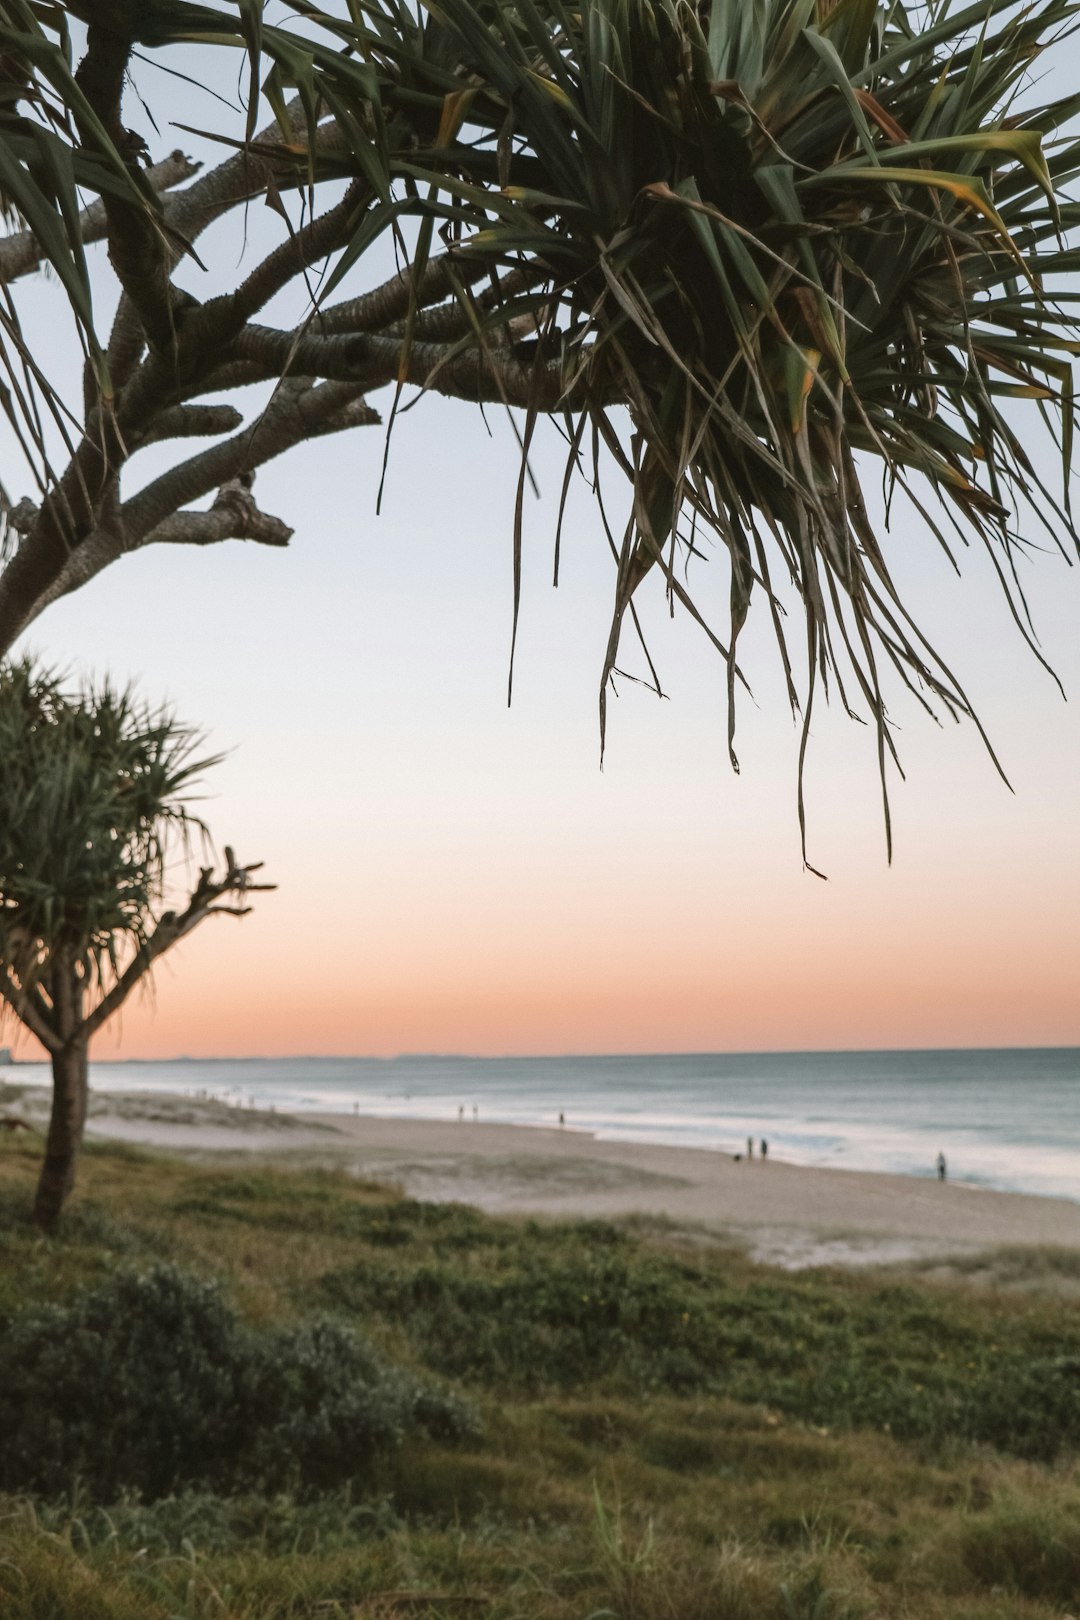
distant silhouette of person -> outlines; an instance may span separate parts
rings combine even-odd
[[[565,1127],[565,1116],[564,1112],[560,1111],[558,1117],[558,1121],[560,1128]]]
[[[766,1139],[762,1137],[760,1144],[760,1156],[763,1160],[767,1158],[768,1152],[768,1143]]]
[[[472,1108],[472,1114],[473,1122],[478,1122],[478,1106],[474,1104]]]
[[[938,1181],[943,1182],[946,1180],[947,1170],[946,1158],[942,1152],[938,1153],[936,1164]]]
[[[754,1139],[751,1137],[747,1137],[747,1155],[748,1159],[752,1159],[754,1150]]]
[[[465,1117],[465,1110],[464,1105],[459,1105],[458,1114],[458,1123],[463,1122]]]

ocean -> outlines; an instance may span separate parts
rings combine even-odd
[[[91,1064],[91,1086],[97,1090],[207,1094],[234,1104],[287,1111],[323,1110],[426,1119],[457,1119],[459,1109],[488,1122],[555,1125],[563,1111],[567,1126],[603,1137],[744,1152],[747,1137],[767,1138],[770,1156],[801,1164],[931,1176],[939,1150],[947,1156],[950,1180],[1080,1200],[1080,1048],[495,1058],[405,1056],[389,1059],[318,1057],[103,1062]],[[21,1064],[0,1074],[21,1083],[49,1083],[46,1065]]]

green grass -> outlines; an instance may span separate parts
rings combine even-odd
[[[80,1188],[59,1239],[42,1240],[26,1222],[35,1154],[15,1143],[0,1148],[0,1328],[124,1271],[147,1271],[163,1261],[220,1285],[229,1309],[255,1334],[277,1334],[330,1314],[411,1375],[454,1389],[481,1416],[481,1432],[451,1443],[416,1432],[350,1485],[325,1494],[215,1497],[194,1489],[153,1503],[95,1498],[92,1482],[72,1480],[59,1501],[0,1496],[0,1611],[6,1620],[191,1620],[484,1615],[492,1620],[923,1620],[1058,1620],[1080,1604],[1080,1485],[1073,1465],[1080,1435],[1080,1307],[1060,1298],[906,1281],[886,1275],[780,1274],[729,1253],[689,1250],[595,1222],[551,1225],[493,1220],[458,1206],[419,1205],[332,1174],[203,1169],[147,1155],[96,1149],[84,1160]]]

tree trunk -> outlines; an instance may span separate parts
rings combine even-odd
[[[63,1206],[74,1186],[77,1157],[82,1143],[87,1111],[88,1071],[88,1038],[80,1031],[52,1058],[53,1084],[52,1108],[43,1164],[34,1204],[34,1220],[43,1230],[51,1232],[55,1229]]]
[[[46,1232],[54,1231],[62,1209],[74,1185],[77,1158],[82,1142],[87,1112],[89,1035],[84,1017],[85,988],[82,970],[68,952],[58,952],[49,977],[49,990],[58,1032],[65,1045],[52,1056],[53,1098],[44,1161],[35,1198],[34,1221]]]

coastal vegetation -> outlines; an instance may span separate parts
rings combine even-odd
[[[23,1137],[0,1148],[0,1403],[6,1440],[0,1501],[0,1610],[12,1620],[297,1620],[301,1616],[588,1620],[856,1620],[1060,1620],[1080,1592],[1080,1320],[1075,1263],[1050,1251],[1040,1257],[1047,1289],[987,1289],[955,1278],[946,1286],[890,1271],[784,1273],[670,1233],[597,1223],[499,1221],[459,1206],[420,1204],[333,1172],[187,1164],[132,1149],[91,1144],[63,1232],[45,1243],[21,1217],[40,1162]]]
[[[35,1219],[43,1229],[52,1230],[72,1189],[86,1121],[89,1043],[166,953],[213,914],[246,915],[246,895],[269,886],[255,882],[258,865],[240,866],[228,846],[223,874],[206,865],[179,910],[171,908],[170,864],[188,855],[193,837],[209,849],[208,831],[190,807],[199,784],[216,759],[194,757],[201,737],[165,709],[157,710],[106,681],[80,689],[25,659],[0,668],[0,1029],[8,1018],[17,1019],[47,1052],[52,1067],[53,1097],[47,1144],[34,1203]]]

